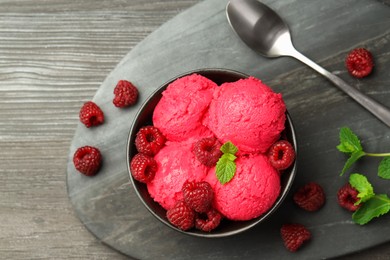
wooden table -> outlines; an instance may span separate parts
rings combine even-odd
[[[89,233],[77,217],[68,199],[65,177],[69,148],[78,120],[79,109],[83,102],[91,99],[107,75],[123,57],[137,44],[159,26],[183,10],[201,1],[198,0],[177,0],[167,1],[140,0],[124,1],[118,0],[86,1],[44,0],[16,0],[10,1],[0,0],[0,259],[126,259],[126,257],[104,245]],[[390,259],[390,243],[347,257],[344,259]]]

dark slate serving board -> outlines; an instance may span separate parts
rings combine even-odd
[[[267,59],[256,54],[242,43],[230,29],[225,16],[226,0],[208,0],[198,4],[177,16],[158,29],[132,50],[106,79],[93,99],[106,113],[106,123],[90,130],[79,124],[70,148],[67,172],[67,181],[69,197],[79,218],[98,239],[125,254],[138,259],[257,259],[261,258],[298,259],[326,258],[339,256],[390,241],[390,215],[379,218],[365,226],[358,226],[351,221],[351,214],[340,208],[336,201],[337,190],[347,181],[348,175],[341,177],[337,176],[346,158],[336,150],[339,127],[349,126],[361,137],[366,150],[384,152],[390,148],[390,129],[315,72],[291,58]],[[140,105],[157,87],[176,75],[192,70],[205,67],[234,69],[258,77],[275,90],[282,93],[296,127],[299,148],[298,171],[292,191],[311,180],[322,184],[327,195],[327,203],[318,213],[305,213],[294,205],[290,195],[271,219],[249,231],[232,237],[217,239],[194,238],[174,231],[159,222],[148,212],[137,198],[129,180],[126,165],[126,141],[132,121]],[[390,106],[390,9],[388,1],[355,0],[275,1],[263,1],[280,13],[290,26],[294,42],[298,49],[312,59],[385,105]],[[93,145],[99,147],[104,157],[104,164],[99,174],[91,179],[75,172],[72,162],[73,152],[82,145]],[[373,75],[361,80],[350,77],[343,64],[346,53],[354,47],[365,47],[371,50],[375,58],[376,65]],[[293,255],[283,247],[279,234],[280,225],[286,222],[300,222],[311,230],[313,238],[309,244]],[[117,109],[112,104],[113,88],[119,79],[128,79],[140,88],[140,99],[137,106],[126,109]],[[377,192],[390,194],[390,181],[381,180],[376,175],[379,159],[364,159],[352,169],[368,175]]]

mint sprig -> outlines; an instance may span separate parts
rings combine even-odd
[[[218,161],[216,165],[216,174],[217,178],[220,182],[222,184],[228,183],[234,176],[236,171],[236,166],[235,162],[234,162],[237,157],[234,155],[238,152],[238,148],[231,142],[229,141],[222,145],[220,149],[223,153],[223,154]]]
[[[355,223],[362,225],[366,224],[373,219],[373,218],[378,217],[387,213],[390,211],[390,200],[386,194],[378,194],[380,195],[376,195],[364,203],[358,210],[353,213],[352,218]]]
[[[353,133],[351,129],[346,127],[342,127],[340,130],[339,136],[340,140],[340,144],[337,146],[338,150],[345,153],[349,153],[351,154],[358,151],[363,151],[359,138]]]
[[[383,159],[379,165],[378,170],[378,176],[385,179],[390,179],[390,157],[387,157]]]
[[[390,198],[385,194],[380,194],[376,195],[371,184],[365,176],[361,174],[354,173],[350,175],[349,182],[359,193],[358,194],[359,201],[356,202],[355,205],[362,205],[353,213],[352,218],[355,223],[362,225],[366,224],[374,218],[385,214],[390,211]]]
[[[346,127],[342,127],[339,134],[340,144],[336,146],[338,150],[349,155],[349,157],[346,162],[340,174],[341,177],[356,161],[365,156],[378,157],[385,157],[380,163],[378,169],[378,176],[385,179],[390,179],[390,153],[371,153],[365,152],[358,137],[350,128]]]
[[[345,163],[341,173],[340,176],[342,176],[354,163],[362,157],[366,155],[365,154],[363,151],[357,151],[352,153]]]
[[[359,204],[368,200],[374,196],[375,194],[373,188],[371,184],[365,176],[361,174],[360,174],[355,173],[350,175],[349,180],[350,185],[356,189],[359,193],[357,196],[359,199],[355,204],[355,205],[359,205]]]

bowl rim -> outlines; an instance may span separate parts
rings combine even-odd
[[[288,167],[290,172],[285,184],[285,187],[278,196],[272,207],[267,211],[258,217],[250,220],[251,223],[235,230],[223,232],[224,233],[214,233],[212,232],[208,233],[200,231],[184,231],[176,227],[158,215],[147,203],[143,198],[137,186],[138,185],[146,185],[135,180],[131,174],[130,165],[131,158],[130,157],[130,150],[133,145],[131,141],[133,134],[137,129],[136,129],[140,120],[140,115],[145,111],[146,107],[155,95],[160,95],[167,88],[170,83],[179,78],[196,73],[201,75],[205,73],[227,73],[242,78],[248,78],[250,75],[235,70],[220,68],[202,68],[182,73],[176,76],[171,78],[159,86],[149,95],[141,105],[132,121],[127,140],[126,149],[126,153],[127,171],[134,190],[138,198],[144,206],[154,217],[167,226],[183,234],[196,237],[213,238],[219,238],[226,237],[241,233],[248,230],[262,222],[275,212],[283,202],[290,190],[296,175],[297,169],[297,158],[298,152],[296,132],[292,119],[287,109],[285,113],[286,117],[286,121],[285,125],[289,125],[290,139],[295,150],[296,158],[292,166]]]

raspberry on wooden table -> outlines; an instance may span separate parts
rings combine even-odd
[[[356,196],[358,196],[359,192],[348,183],[347,183],[338,190],[337,197],[338,202],[340,206],[352,212],[356,211],[360,206],[360,203],[359,205],[355,205],[355,203],[360,199]]]
[[[130,166],[131,173],[134,178],[135,179],[140,182],[144,183],[148,183],[149,182],[153,179],[158,168],[157,162],[151,157],[147,155],[140,153],[138,153],[131,159]]]
[[[210,184],[204,181],[200,182],[190,181],[186,181],[183,185],[182,189],[184,200],[188,206],[197,212],[201,213],[206,212],[210,209],[214,196],[214,192]]]
[[[367,49],[363,48],[357,48],[348,53],[345,62],[348,72],[355,77],[360,78],[362,78],[368,76],[371,72],[373,68],[374,64],[372,55]]]
[[[146,154],[150,156],[153,156],[165,145],[166,139],[163,134],[159,131],[159,129],[153,126],[144,126],[137,132],[135,140],[135,145],[138,151],[138,152]]]
[[[311,182],[307,184],[298,189],[296,193],[294,194],[293,199],[296,204],[303,209],[307,211],[316,211],[320,209],[325,203],[326,199],[324,191],[322,187],[318,184],[314,182]]]
[[[135,104],[138,98],[138,90],[131,82],[124,80],[119,80],[115,88],[114,89],[114,95],[113,104],[117,107],[121,108],[133,105]]]
[[[100,107],[93,102],[91,101],[87,101],[81,108],[79,114],[80,121],[88,128],[102,124],[104,121],[104,114]]]
[[[280,232],[285,246],[289,251],[294,252],[298,250],[301,246],[311,238],[311,234],[307,228],[304,225],[295,223],[293,224],[284,224],[281,229]]]
[[[173,208],[169,209],[166,214],[168,219],[171,224],[179,228],[180,229],[185,231],[190,229],[194,227],[195,217],[195,212],[183,201],[178,201]]]
[[[73,157],[73,162],[76,169],[77,170],[87,176],[95,176],[99,169],[100,169],[102,158],[100,151],[96,148],[91,146],[85,146],[77,149]]]

